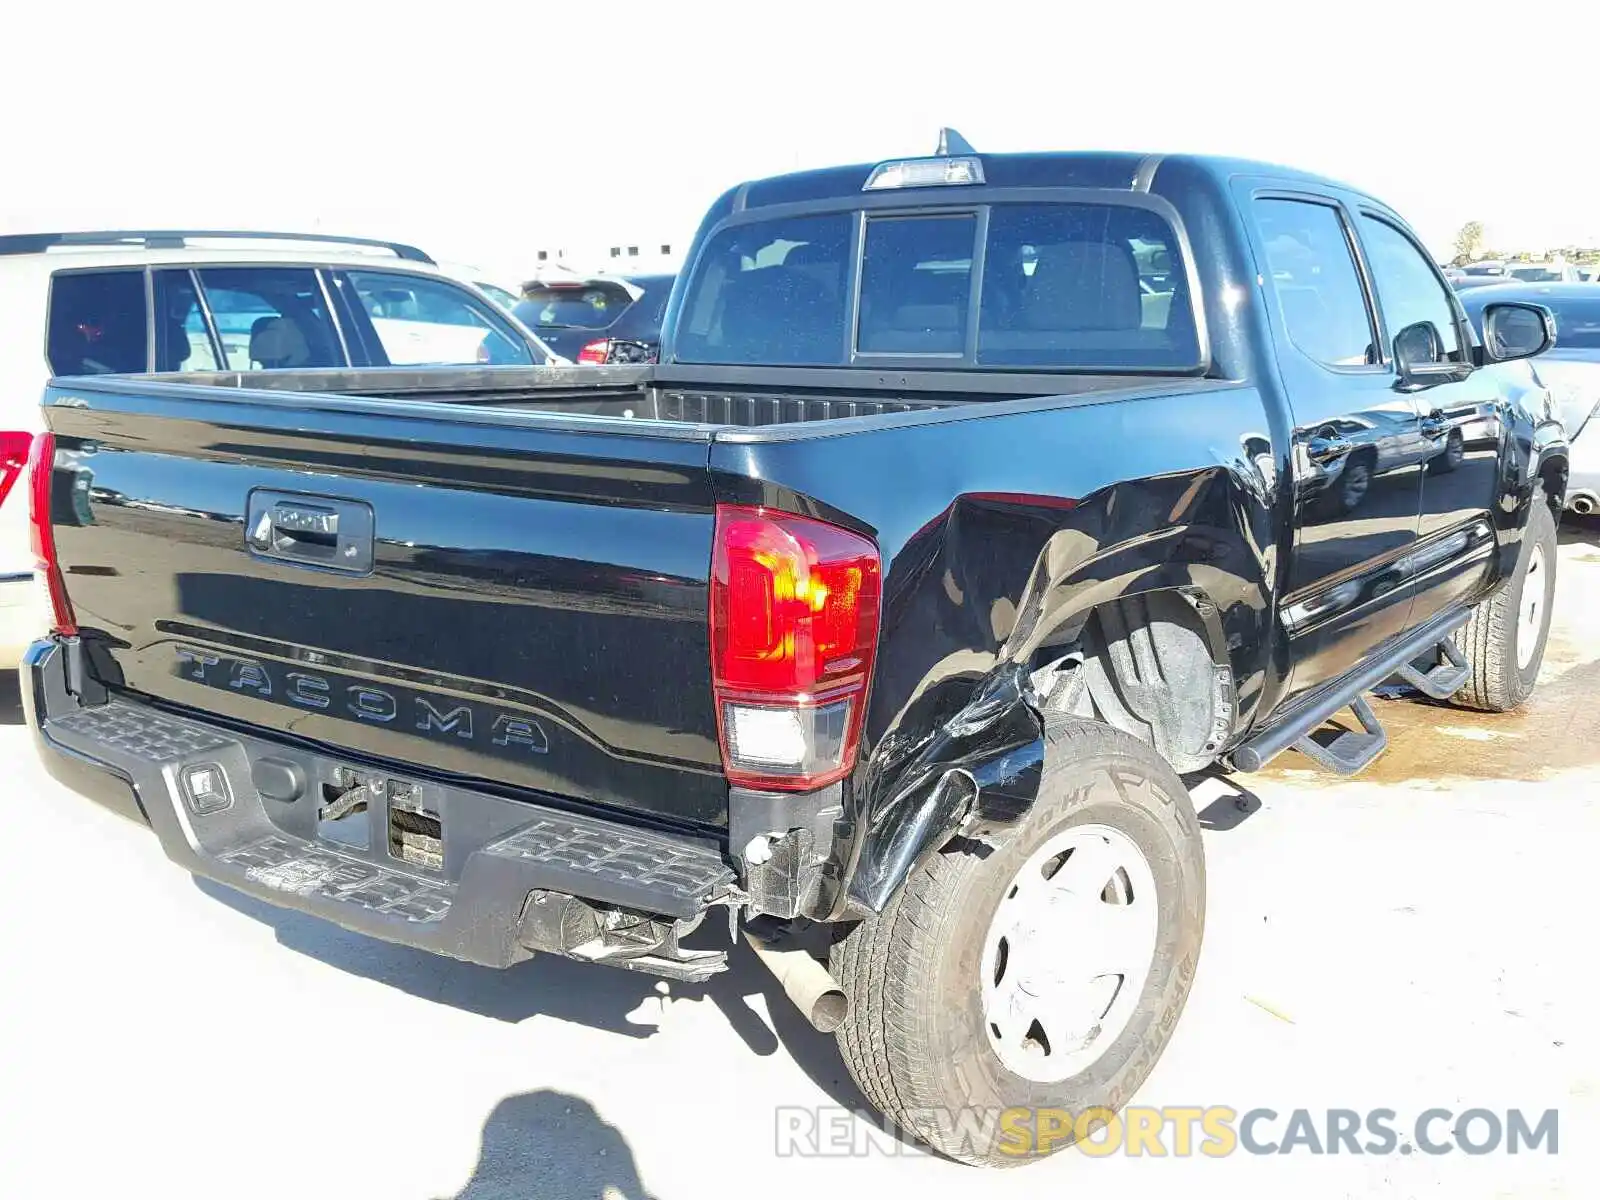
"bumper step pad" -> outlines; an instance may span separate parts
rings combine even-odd
[[[366,851],[291,832],[293,805],[263,800],[252,782],[252,765],[261,758],[303,758],[306,776],[314,781],[332,769],[330,759],[114,699],[106,704],[48,715],[42,727],[48,750],[66,751],[130,782],[168,856],[188,869],[274,904],[311,913],[358,932],[491,966],[507,966],[541,949],[683,978],[702,979],[725,967],[725,954],[678,948],[677,937],[696,926],[711,905],[737,901],[736,877],[716,844],[453,787],[410,780],[410,786],[427,792],[444,813],[444,872],[426,871],[390,856],[387,838],[372,838]],[[599,953],[597,945],[553,945],[524,928],[533,893],[582,903],[610,928],[661,928],[661,945],[651,947],[607,935],[620,954]],[[196,767],[211,767],[227,779],[228,803],[219,809],[186,802],[184,778]]]

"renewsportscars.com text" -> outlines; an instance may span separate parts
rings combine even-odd
[[[1559,1153],[1559,1111],[1431,1108],[1404,1118],[1393,1109],[1237,1109],[1225,1106],[1129,1107],[1117,1113],[1098,1107],[1075,1112],[1046,1108],[928,1110],[914,1114],[909,1128],[920,1125],[953,1135],[954,1144],[980,1151],[992,1146],[1004,1154],[1026,1157],[1048,1154],[1075,1142],[1079,1152],[1096,1158],[1119,1154],[1135,1157],[1226,1157],[1240,1152],[1253,1155],[1467,1155]],[[876,1122],[842,1107],[783,1107],[776,1110],[775,1152],[778,1157],[841,1157],[919,1153],[892,1123]]]

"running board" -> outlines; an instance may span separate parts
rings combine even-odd
[[[1397,674],[1409,679],[1405,672],[1417,658],[1442,649],[1453,672],[1465,669],[1465,661],[1450,640],[1455,631],[1467,622],[1471,610],[1442,614],[1409,633],[1387,651],[1364,662],[1357,669],[1318,690],[1271,726],[1254,734],[1227,757],[1233,769],[1243,772],[1258,772],[1281,753],[1310,739],[1309,735],[1347,706],[1362,705],[1356,712],[1366,733],[1347,732],[1343,737],[1363,739],[1359,742],[1347,742],[1337,761],[1350,768],[1342,771],[1312,752],[1311,758],[1345,775],[1361,769],[1381,753],[1387,741],[1364,698],[1366,693]],[[1434,677],[1448,666],[1443,664],[1427,673],[1416,673],[1434,686],[1445,686],[1451,677]],[[1317,752],[1326,754],[1329,748],[1313,743]]]
[[[1441,639],[1435,649],[1445,659],[1426,671],[1418,668],[1413,661],[1400,668],[1396,673],[1415,689],[1434,699],[1446,700],[1467,683],[1472,671],[1463,654],[1451,637]]]
[[[1349,705],[1365,732],[1343,731],[1326,744],[1317,742],[1313,731],[1294,742],[1294,748],[1326,769],[1343,776],[1354,775],[1366,767],[1387,748],[1387,736],[1372,710],[1365,696],[1358,696]]]

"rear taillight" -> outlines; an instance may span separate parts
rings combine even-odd
[[[33,439],[28,466],[30,477],[30,516],[36,575],[47,591],[52,617],[52,628],[58,634],[74,636],[78,633],[74,612],[67,595],[57,555],[51,520],[51,489],[55,458],[54,434],[44,432]]]
[[[781,790],[810,790],[841,779],[854,767],[879,629],[881,559],[874,544],[860,535],[823,522],[757,508],[718,505],[710,587],[711,657],[720,741],[727,777],[735,784]]]
[[[608,359],[610,344],[609,339],[597,339],[586,344],[579,352],[577,358],[577,363],[596,365],[605,364]]]
[[[0,505],[4,504],[18,479],[27,468],[32,440],[30,432],[0,431]]]

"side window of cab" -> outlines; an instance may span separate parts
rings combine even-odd
[[[65,376],[146,372],[148,368],[148,308],[143,268],[57,272],[51,280],[47,322],[47,355],[52,375]]]

